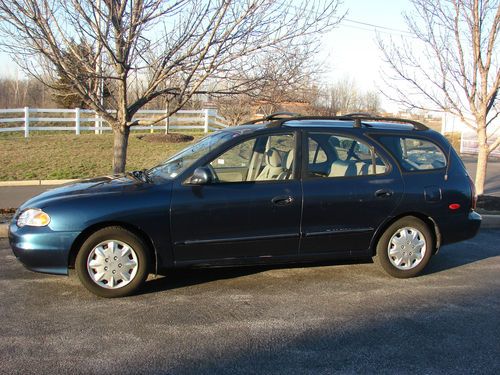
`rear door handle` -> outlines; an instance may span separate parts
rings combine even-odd
[[[293,197],[289,196],[277,196],[273,198],[272,197],[271,201],[274,205],[279,206],[284,206],[293,203],[294,199]]]
[[[386,198],[390,197],[395,193],[391,190],[387,189],[380,189],[376,191],[374,195],[378,198]]]

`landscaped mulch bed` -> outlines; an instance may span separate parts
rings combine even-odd
[[[167,134],[154,134],[138,135],[137,138],[141,140],[156,143],[181,143],[193,141],[194,137],[190,135],[181,134],[173,133]]]
[[[14,214],[16,209],[12,208],[0,208],[0,224],[4,224],[9,223],[12,218]]]
[[[482,195],[478,197],[477,208],[482,210],[489,211],[496,211],[500,212],[500,197],[484,195]]]
[[[13,216],[13,214],[0,214],[0,224],[5,224],[9,223]]]

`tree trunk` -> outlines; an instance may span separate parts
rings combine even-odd
[[[478,155],[476,171],[475,183],[476,191],[478,195],[482,195],[484,192],[484,188],[486,176],[489,151],[487,140],[486,127],[482,127],[479,123],[478,126],[477,132],[478,140]]]
[[[115,174],[124,173],[125,171],[127,153],[127,149],[130,130],[129,126],[121,126],[117,128],[113,128],[114,135],[113,156],[113,173]]]

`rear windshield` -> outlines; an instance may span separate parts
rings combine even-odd
[[[395,156],[402,168],[407,171],[416,171],[441,169],[446,167],[446,159],[445,155],[439,146],[429,140],[418,138],[399,136],[394,136],[381,136],[376,138]]]

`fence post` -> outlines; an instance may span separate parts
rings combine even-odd
[[[24,134],[26,138],[29,137],[29,127],[30,123],[29,112],[29,107],[24,107]]]
[[[168,134],[169,133],[170,121],[170,116],[165,118],[165,134]],[[168,110],[167,113],[165,114],[168,114]]]
[[[75,108],[75,131],[76,135],[80,135],[80,124],[81,126],[80,119],[80,108],[76,107],[78,108]]]
[[[209,109],[207,108],[203,110],[205,111],[204,129],[204,132],[205,134],[208,133],[209,129]]]
[[[215,118],[217,113],[217,109],[213,107],[211,109],[210,107],[204,109],[205,115],[204,128],[204,132],[207,133],[209,132],[209,128],[210,120],[211,116],[214,120]]]
[[[95,134],[100,134],[100,123],[99,116],[97,112],[95,112]]]

